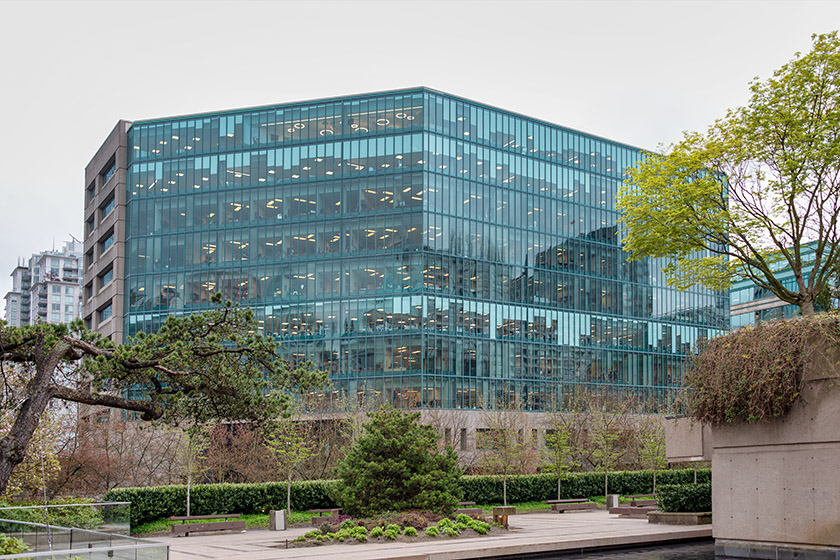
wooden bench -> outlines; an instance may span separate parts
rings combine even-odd
[[[658,499],[640,499],[631,501],[631,506],[640,507],[654,507],[658,506]]]
[[[475,506],[476,504],[476,502],[472,501],[462,501],[464,502],[459,502],[458,505],[463,507],[468,506]]]
[[[466,507],[464,508],[460,508],[455,510],[455,514],[465,514],[471,517],[482,516],[483,512],[482,508],[470,508]]]
[[[320,526],[323,523],[336,523],[341,510],[340,508],[326,508],[324,509],[312,509],[307,511],[311,514],[313,514],[312,521],[312,525],[316,527]],[[328,514],[326,515],[315,515],[317,514]]]
[[[493,521],[507,529],[509,528],[508,521],[508,515],[516,515],[516,510],[515,506],[497,506],[493,508]]]
[[[546,501],[546,503],[551,505],[551,510],[555,512],[562,513],[566,511],[597,509],[597,504],[588,500],[587,498],[581,498],[579,499],[553,500]]]
[[[170,521],[181,521],[181,524],[176,524],[171,526],[171,530],[173,534],[178,534],[182,533],[186,536],[194,532],[205,532],[223,530],[238,530],[243,531],[247,528],[245,520],[227,521],[229,519],[239,518],[242,514],[228,514],[226,515],[175,516],[170,517]],[[189,521],[206,521],[195,523],[186,523]],[[226,521],[211,521],[209,520],[223,519]]]
[[[552,505],[552,511],[562,513],[567,511],[584,510],[596,509],[598,505],[594,502],[581,502],[583,503],[561,504],[556,504]]]
[[[584,503],[589,502],[589,498],[577,498],[575,499],[555,499],[546,501],[547,504],[561,504],[580,503]]]
[[[631,495],[623,496],[627,499],[630,499],[630,505],[633,506],[643,506],[641,507],[658,506],[658,501],[654,495],[646,494],[648,495]]]
[[[620,517],[637,518],[646,518],[648,512],[657,510],[657,506],[618,506],[620,507],[609,508],[609,513],[619,515]]]

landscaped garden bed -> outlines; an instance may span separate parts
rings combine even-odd
[[[191,502],[194,514],[241,512],[249,528],[268,527],[268,510],[285,508],[285,483],[248,483],[244,484],[229,484],[197,485],[193,487]],[[169,532],[168,516],[185,514],[186,490],[184,484],[158,487],[114,489],[105,497],[112,501],[131,501],[132,533],[138,536]],[[550,511],[544,500],[557,498],[557,476],[548,474],[510,476],[508,483],[508,504],[516,506],[518,514],[534,511]],[[309,508],[338,507],[332,496],[336,482],[332,480],[292,482],[292,514],[287,516],[287,525],[310,524],[312,515],[306,512]],[[491,515],[493,505],[502,505],[500,476],[462,476],[459,482],[463,492],[463,499],[477,502],[486,515]],[[603,483],[603,472],[564,473],[562,498],[588,497],[604,508]],[[653,471],[610,472],[610,484],[620,495],[648,493],[652,491]],[[657,484],[685,484],[693,481],[696,473],[698,481],[706,482],[711,479],[711,471],[707,468],[698,470],[688,469],[662,471],[657,473]]]
[[[329,544],[356,544],[370,542],[414,542],[425,540],[456,538],[460,536],[480,536],[504,530],[461,513],[453,519],[426,512],[403,512],[395,515],[370,519],[346,519],[337,526],[325,524],[288,543],[289,547],[319,546]]]
[[[192,485],[189,497],[192,515],[206,516],[237,513],[247,528],[268,527],[269,511],[282,508],[291,509],[286,518],[286,527],[308,525],[312,528],[295,546],[308,546],[336,542],[357,542],[444,538],[485,534],[494,529],[482,521],[471,520],[470,515],[486,519],[498,505],[515,506],[517,514],[551,511],[546,500],[590,498],[603,508],[606,473],[563,473],[560,479],[554,474],[500,476],[463,476],[452,449],[438,451],[438,434],[429,426],[419,424],[419,413],[407,414],[387,407],[372,416],[335,472],[341,479],[287,483]],[[182,485],[152,488],[113,489],[108,497],[132,502],[131,516],[133,532],[139,534],[169,533],[172,516],[183,516],[187,500],[186,489]],[[634,471],[609,473],[609,489],[621,494],[651,493],[654,481],[684,483],[693,479],[708,480],[710,472],[684,471]],[[443,518],[442,513],[458,513],[458,506],[471,504],[462,517]]]

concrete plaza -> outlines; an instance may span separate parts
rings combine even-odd
[[[306,527],[274,532],[262,529],[250,530],[244,533],[199,534],[187,537],[165,537],[153,539],[170,545],[170,560],[242,559],[255,560],[278,560],[338,558],[352,560],[453,560],[486,558],[495,556],[572,551],[577,552],[589,548],[658,544],[712,536],[712,526],[675,526],[651,524],[645,519],[621,519],[602,510],[588,512],[566,513],[541,513],[510,516],[510,532],[499,535],[450,539],[446,537],[414,543],[383,541],[360,544],[342,544],[284,549],[285,543],[313,528]]]

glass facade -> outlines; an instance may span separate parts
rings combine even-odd
[[[777,319],[786,319],[801,315],[799,307],[791,304],[782,304],[776,297],[766,289],[756,286],[751,281],[743,281],[734,285],[731,295],[733,307],[739,304],[766,302],[772,304],[760,309],[747,309],[742,312],[737,308],[733,308],[731,316],[731,328],[737,328],[750,325],[754,325],[759,322]],[[792,282],[789,288],[795,288],[795,282]]]
[[[802,315],[798,305],[788,304],[780,300],[766,288],[758,286],[749,279],[744,279],[733,283],[730,294],[731,302],[731,328],[735,329],[743,326],[754,325],[759,322],[777,319],[786,319]],[[792,291],[798,291],[796,277],[786,260],[780,257],[769,265],[774,275],[783,287]],[[815,246],[812,242],[801,245],[800,251],[803,264],[802,273],[807,283],[812,272]],[[834,307],[838,306],[835,300]]]
[[[638,149],[426,89],[404,91],[134,123],[128,133],[127,219],[125,333],[155,330],[169,314],[206,310],[215,291],[254,308],[264,331],[276,336],[291,363],[308,358],[329,372],[334,385],[326,395],[374,395],[400,407],[491,408],[500,403],[536,410],[551,407],[575,385],[662,402],[678,385],[685,353],[701,338],[713,336],[728,328],[729,295],[700,290],[680,292],[667,288],[657,261],[629,261],[620,244],[614,197],[627,169],[643,156]]]

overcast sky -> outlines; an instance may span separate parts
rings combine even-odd
[[[2,216],[0,223],[0,297],[12,286],[6,277],[20,257],[59,245],[72,234],[82,238],[84,167],[119,118],[133,120],[344,95],[422,85],[637,146],[651,148],[676,141],[684,130],[699,130],[747,100],[750,79],[768,76],[797,52],[810,50],[810,35],[840,28],[840,1],[611,2],[527,1],[232,2],[49,2],[0,0],[0,93],[3,125],[0,137]]]

